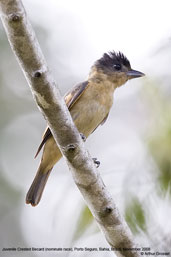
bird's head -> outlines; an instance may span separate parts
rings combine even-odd
[[[127,82],[129,80],[135,78],[141,77],[145,75],[144,73],[132,69],[129,61],[121,52],[117,53],[113,51],[113,52],[106,53],[98,60],[95,63],[92,67],[90,74],[90,77],[96,77],[101,80],[105,80],[109,81],[114,84],[115,88],[120,86]]]

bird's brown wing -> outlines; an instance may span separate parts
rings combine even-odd
[[[50,127],[47,127],[43,135],[42,140],[39,146],[34,158],[36,158],[39,153],[41,150],[46,141],[52,136],[51,132],[49,128]]]
[[[67,93],[64,97],[65,102],[69,110],[70,110],[70,109],[73,105],[79,98],[85,90],[86,89],[88,85],[88,81],[86,81],[78,84],[72,89],[68,92]]]
[[[74,88],[67,93],[64,97],[65,102],[69,110],[70,110],[73,105],[79,98],[87,87],[88,85],[88,81],[85,81],[85,82],[77,84]],[[43,135],[41,144],[40,145],[36,153],[35,157],[35,159],[41,150],[46,141],[52,136],[52,134],[49,127],[47,127]]]

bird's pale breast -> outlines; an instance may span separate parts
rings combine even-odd
[[[113,102],[113,92],[110,92],[106,90],[103,91],[103,93],[101,92],[102,88],[98,85],[95,85],[91,86],[91,84],[85,91],[79,99],[70,110],[72,118],[73,118],[75,124],[80,132],[84,134],[87,137],[91,134],[96,127],[103,121],[108,114]]]

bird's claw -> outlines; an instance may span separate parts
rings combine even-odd
[[[86,136],[82,133],[80,133],[81,139],[82,137],[83,142],[86,142]]]
[[[92,158],[92,159],[98,169],[99,165],[100,167],[100,161],[97,160],[97,158]]]

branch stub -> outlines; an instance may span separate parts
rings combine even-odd
[[[71,152],[75,151],[76,147],[74,144],[70,144],[67,146],[67,150],[70,152]]]
[[[21,20],[21,15],[17,14],[18,13],[14,13],[10,15],[10,21],[15,22],[17,22]]]
[[[35,71],[33,76],[36,78],[38,78],[42,76],[42,73],[39,71]]]

